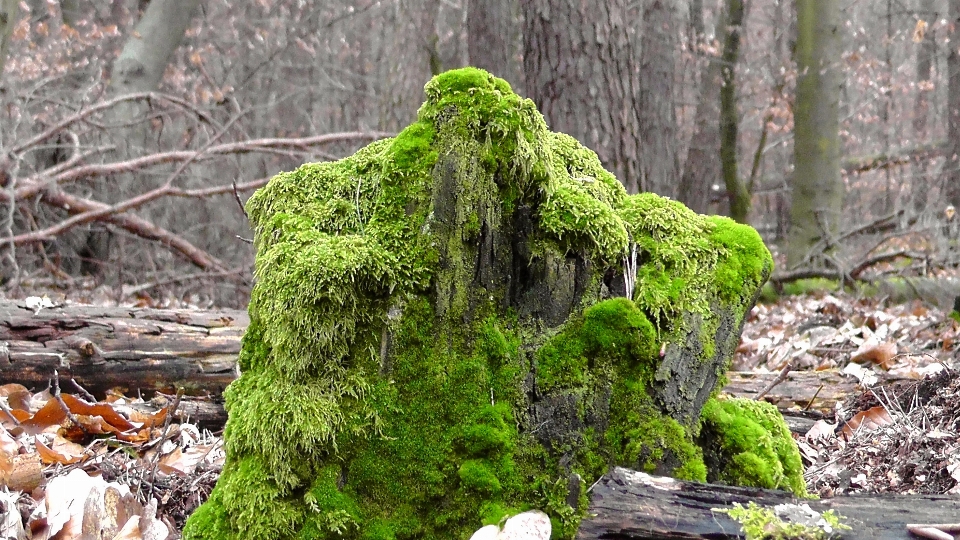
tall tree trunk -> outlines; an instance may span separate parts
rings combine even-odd
[[[722,57],[722,82],[720,90],[720,154],[724,181],[730,206],[730,216],[738,222],[746,224],[751,205],[751,194],[739,176],[738,167],[738,128],[739,116],[737,108],[736,81],[736,67],[739,58],[740,38],[745,16],[745,8],[742,0],[727,0],[726,11],[727,23],[724,30],[724,41]]]
[[[674,89],[677,60],[679,18],[675,1],[645,0],[643,4],[640,45],[640,67],[638,99],[641,134],[640,159],[641,172],[640,189],[676,198],[680,178],[679,149],[675,105],[675,93]]]
[[[946,202],[956,208],[960,208],[960,53],[957,46],[960,41],[960,0],[950,0],[949,5],[950,35],[950,45],[947,60],[948,93],[947,114],[947,125],[948,139],[952,147],[947,154],[948,158],[944,168],[944,192]]]
[[[523,20],[525,89],[544,115],[551,129],[569,134],[597,153],[604,166],[616,176],[632,194],[641,188],[640,150],[641,146],[637,96],[636,56],[625,22],[626,0],[614,0],[593,3],[576,0],[521,0]]]
[[[931,27],[938,19],[935,0],[920,0],[919,11],[919,19],[924,23],[921,30],[927,30],[921,35],[916,37],[920,40],[916,51],[916,64],[917,92],[914,106],[913,125],[916,142],[920,144],[928,142],[929,135],[927,127],[927,121],[929,113],[929,99],[932,89],[931,83],[936,45]],[[917,173],[913,182],[911,196],[915,213],[920,213],[926,210],[930,180],[927,168],[927,160],[915,160],[914,166]]]
[[[16,25],[19,20],[19,0],[0,0],[0,80],[2,80],[3,70],[9,49],[9,43]]]
[[[484,69],[503,79],[507,80],[518,94],[523,94],[522,88],[523,76],[518,56],[519,28],[517,0],[468,0],[467,28],[468,40],[467,44],[470,64],[476,67]]]
[[[792,268],[804,262],[811,250],[821,238],[830,242],[839,229],[844,191],[840,174],[839,101],[842,79],[839,68],[841,42],[839,0],[796,0],[797,38],[795,53],[798,69],[794,114],[795,128],[794,157],[795,168],[792,184],[791,228],[788,238],[787,261],[788,268]]]
[[[719,90],[721,83],[721,59],[704,51],[706,43],[702,0],[694,0],[690,7],[691,30],[694,35],[692,47],[697,55],[704,54],[704,58],[701,62],[700,87],[700,94],[695,115],[694,128],[678,189],[678,200],[694,211],[701,213],[708,213],[712,186],[721,179],[719,120]]]

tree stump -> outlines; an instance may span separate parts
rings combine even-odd
[[[241,376],[227,390],[226,464],[217,487],[186,524],[183,538],[461,538],[483,525],[534,506],[548,513],[557,538],[572,538],[587,507],[586,487],[615,464],[703,481],[710,473],[695,434],[703,407],[727,370],[745,315],[772,267],[771,256],[754,230],[725,218],[697,215],[676,202],[651,194],[629,195],[591,152],[571,137],[549,131],[533,103],[514,94],[507,83],[480,70],[467,68],[437,76],[425,86],[427,97],[416,122],[392,139],[379,141],[338,162],[307,165],[276,177],[246,205],[256,236],[258,280],[251,297],[250,322],[239,358]],[[723,446],[707,451],[713,467],[725,472],[725,460],[752,450]],[[759,415],[746,420],[764,450],[777,440]],[[773,462],[765,481],[797,480],[797,471]]]

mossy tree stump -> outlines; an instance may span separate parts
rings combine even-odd
[[[628,196],[616,178],[602,168],[595,154],[567,135],[550,132],[533,103],[514,94],[507,83],[470,67],[439,75],[426,85],[427,100],[414,123],[393,139],[381,140],[338,162],[311,164],[278,176],[252,197],[247,206],[256,233],[257,279],[250,305],[250,322],[240,357],[241,377],[227,389],[227,462],[216,489],[186,524],[185,539],[278,538],[464,539],[482,525],[532,507],[550,514],[556,538],[572,538],[587,504],[587,488],[613,464],[695,480],[718,474],[744,449],[721,443],[708,453],[719,465],[708,472],[697,440],[702,410],[727,369],[745,314],[772,268],[771,256],[754,230],[725,218],[699,216],[678,203],[650,194]],[[781,484],[796,471],[776,462],[760,482]]]

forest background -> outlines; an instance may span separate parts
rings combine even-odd
[[[344,157],[371,140],[394,134],[413,121],[431,75],[466,64],[486,68],[535,101],[553,130],[569,133],[594,150],[631,192],[651,191],[679,200],[698,212],[724,214],[757,227],[777,257],[776,283],[804,277],[859,279],[871,272],[926,273],[955,265],[955,208],[960,208],[960,0],[659,0],[590,2],[579,0],[259,0],[252,2],[161,0],[82,2],[75,0],[0,0],[0,272],[7,287],[56,286],[70,291],[100,289],[117,301],[147,301],[174,293],[198,306],[245,306],[252,281],[253,251],[241,202],[276,173],[305,163]]]

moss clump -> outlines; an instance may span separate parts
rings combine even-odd
[[[841,523],[842,517],[833,510],[829,510],[818,515],[807,507],[800,507],[800,511],[804,514],[804,522],[796,522],[786,521],[778,515],[778,509],[788,513],[791,508],[785,508],[796,505],[782,505],[774,509],[760,506],[753,502],[749,502],[747,508],[735,502],[732,509],[723,511],[740,524],[747,540],[823,540],[840,537],[840,530],[850,530],[851,528]]]
[[[285,538],[462,539],[482,525],[533,507],[549,513],[556,538],[572,538],[587,503],[586,488],[613,463],[703,480],[706,471],[690,427],[668,417],[657,398],[659,351],[698,339],[707,363],[737,329],[729,325],[721,336],[718,310],[740,319],[771,265],[770,255],[750,228],[694,214],[677,203],[649,194],[629,196],[593,153],[566,135],[550,132],[533,103],[512,93],[508,84],[480,70],[468,68],[443,74],[428,82],[417,121],[394,138],[378,141],[339,161],[306,165],[276,177],[248,201],[248,210],[256,236],[256,284],[250,302],[251,321],[240,356],[241,377],[227,390],[226,461],[221,479],[209,500],[187,522],[184,539]],[[627,298],[611,298],[630,254],[637,253],[636,288]],[[701,321],[695,329],[683,323],[691,312]]]
[[[808,497],[803,476],[803,468],[799,451],[786,424],[776,407],[769,403],[739,398],[724,399],[714,398],[707,402],[702,411],[702,429],[700,437],[709,461],[713,463],[708,479],[735,485],[788,490],[801,497]]]

